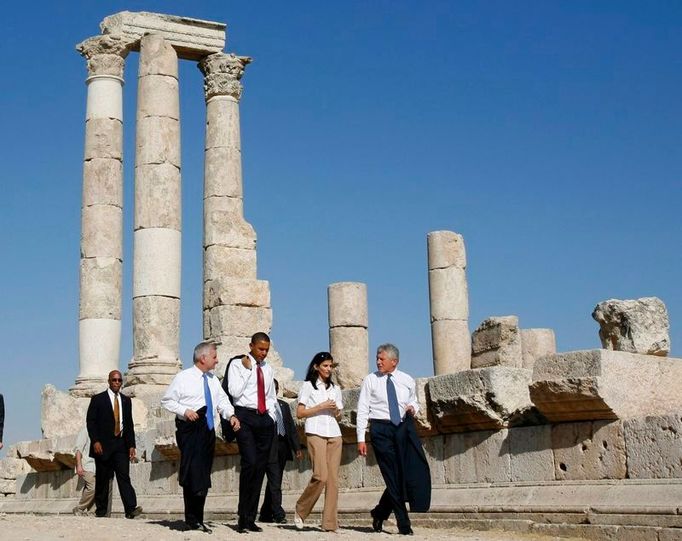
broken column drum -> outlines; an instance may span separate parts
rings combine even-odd
[[[350,282],[341,282],[332,284],[328,288],[328,307],[330,350],[336,365],[336,378],[341,388],[345,389],[359,387],[368,372],[368,360],[369,356],[368,331],[367,287],[364,283]]]

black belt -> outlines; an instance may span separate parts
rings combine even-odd
[[[240,410],[252,412],[258,415],[265,415],[269,412],[266,410],[265,412],[261,413],[258,412],[257,408],[253,408],[240,406],[234,406],[235,411]]]
[[[378,419],[370,418],[369,420],[371,424],[372,423],[386,424],[394,426],[399,426],[393,424],[392,421],[383,419]],[[401,419],[401,423],[403,422]]]

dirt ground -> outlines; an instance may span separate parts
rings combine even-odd
[[[305,541],[321,540],[330,541],[374,541],[407,539],[457,541],[550,541],[558,538],[497,531],[482,532],[456,529],[436,529],[414,526],[414,537],[398,536],[395,524],[385,522],[385,532],[376,533],[366,524],[341,527],[337,533],[322,532],[312,523],[300,532],[292,524],[280,525],[259,524],[265,529],[262,533],[238,534],[234,529],[234,523],[215,520],[207,521],[207,525],[213,529],[212,535],[196,531],[184,531],[182,521],[139,517],[135,519],[82,517],[63,515],[0,514],[0,541],[48,541],[69,540],[108,541],[148,541],[218,539],[260,539],[264,541],[292,540]]]

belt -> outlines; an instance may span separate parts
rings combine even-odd
[[[384,419],[379,419],[371,418],[369,419],[370,423],[389,424],[387,425],[397,426],[392,423],[392,421]],[[402,418],[401,420],[401,424],[403,422]]]
[[[267,415],[268,411],[267,410],[263,413],[259,413],[257,409],[255,408],[246,407],[240,406],[234,406],[235,411],[238,410],[242,410],[252,412],[258,415]]]

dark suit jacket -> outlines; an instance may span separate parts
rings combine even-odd
[[[92,397],[88,409],[86,419],[87,428],[91,443],[90,456],[96,458],[108,459],[115,438],[114,433],[114,416],[112,404],[107,390]],[[124,440],[126,450],[136,447],[132,411],[132,400],[128,397],[120,393],[121,398],[123,426],[122,436]],[[93,448],[95,442],[100,442],[103,448],[103,455],[95,455]]]
[[[278,399],[283,418],[286,435],[286,440],[288,444],[288,449],[287,460],[293,460],[295,451],[299,451],[301,447],[296,426],[292,416],[289,404],[283,400]]]

